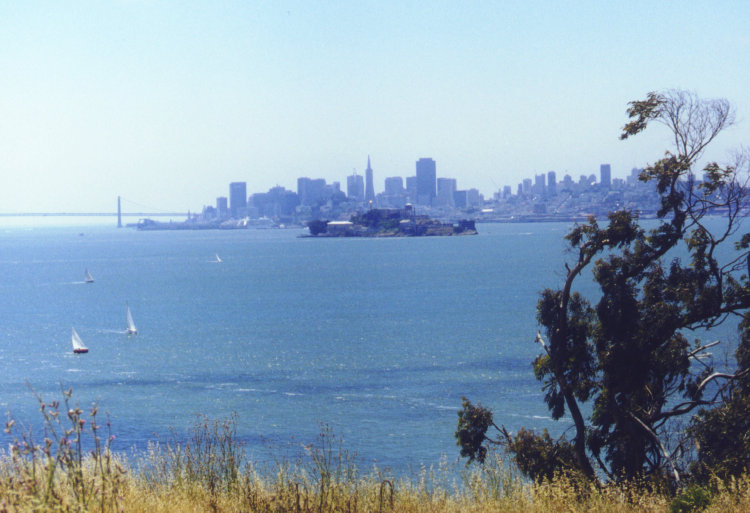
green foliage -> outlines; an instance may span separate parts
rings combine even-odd
[[[559,440],[553,440],[545,428],[541,436],[531,431],[522,428],[508,445],[508,450],[514,455],[514,459],[521,472],[535,481],[547,480],[551,481],[557,472],[575,470],[576,457],[572,445],[564,437]]]
[[[545,429],[541,435],[522,428],[513,438],[501,428],[502,433],[507,451],[513,455],[514,461],[522,473],[535,481],[550,480],[560,471],[580,470],[576,464],[577,459],[571,444],[564,439],[554,441]],[[484,464],[490,451],[488,445],[501,443],[487,436],[487,432],[491,426],[497,428],[493,422],[491,411],[480,405],[473,405],[465,396],[462,400],[462,409],[458,413],[459,419],[456,433],[457,443],[461,448],[461,456],[468,458],[468,463],[475,461]]]
[[[632,119],[626,124],[620,138],[625,139],[642,131],[646,128],[648,123],[652,120],[658,117],[660,108],[662,104],[662,96],[654,92],[650,92],[647,96],[646,100],[629,102],[630,106],[627,111],[628,116]]]
[[[558,342],[550,348],[549,352],[541,355],[534,360],[533,365],[535,376],[544,383],[545,400],[555,421],[565,415],[565,401],[557,376],[563,376],[574,396],[581,401],[587,401],[593,389],[594,362],[590,340],[594,311],[584,297],[578,294],[572,294],[568,306],[569,311],[574,313],[567,325],[567,330],[558,337]],[[540,324],[544,326],[559,324],[563,313],[561,309],[561,292],[547,289],[542,292],[537,311]],[[569,362],[564,367],[560,362]]]
[[[594,315],[577,307],[574,293],[559,291],[571,297],[563,312],[557,312],[550,318],[549,292],[543,293],[539,305],[539,319],[549,335],[554,382],[548,375],[544,386],[556,388],[547,397],[567,386],[577,392],[583,384],[593,399],[593,411],[586,432],[588,449],[599,462],[602,457],[610,474],[617,478],[628,479],[669,468],[678,477],[672,450],[667,449],[671,420],[707,403],[699,383],[712,371],[709,367],[697,372],[690,362],[694,353],[683,331],[711,327],[723,321],[727,312],[743,312],[749,305],[747,278],[717,259],[717,248],[735,228],[736,218],[730,214],[725,230],[712,235],[701,221],[713,199],[707,196],[737,177],[713,164],[708,175],[710,185],[696,190],[688,180],[695,160],[720,130],[732,119],[724,101],[703,101],[687,93],[669,91],[663,94],[651,93],[645,101],[632,103],[628,113],[633,120],[624,129],[623,138],[641,132],[652,119],[668,125],[675,135],[676,154],[671,153],[643,171],[641,181],[654,181],[661,197],[660,224],[646,233],[623,214],[610,214],[610,227],[600,229],[594,221],[584,228],[576,227],[568,238],[571,248],[586,256],[593,250],[602,257],[594,263],[594,278],[602,292]],[[582,333],[581,322],[590,330],[577,345],[593,349],[576,354],[567,350],[573,328]],[[691,256],[687,265],[675,258],[667,259],[667,254],[683,246]],[[735,213],[740,205],[741,196],[728,198],[724,205]],[[589,395],[577,393],[575,398],[584,402]],[[553,417],[560,411],[551,405]]]
[[[711,501],[711,495],[709,491],[697,485],[691,485],[671,501],[670,506],[669,513],[690,513],[702,511],[710,505]]]
[[[692,420],[688,431],[696,443],[698,459],[692,467],[693,474],[701,482],[709,482],[713,475],[725,480],[738,477],[750,470],[750,395],[750,318],[746,317],[743,322],[742,338],[736,353],[737,367],[737,379],[731,381],[724,391],[722,399],[716,407],[701,410]]]
[[[467,398],[462,397],[462,408],[458,413],[458,428],[455,433],[462,457],[468,457],[469,463],[475,460],[481,463],[483,463],[487,454],[487,448],[485,442],[490,440],[486,435],[489,428],[494,425],[491,411],[480,405],[473,405]]]
[[[362,213],[351,217],[351,222],[355,225],[360,225],[366,227],[369,231],[376,232],[395,232],[401,229],[400,221],[404,219],[402,211],[389,209],[371,209]]]
[[[321,233],[327,233],[327,222],[320,220],[312,220],[307,223],[307,225],[310,231],[311,235],[315,236]]]
[[[357,215],[351,217],[352,223],[362,225],[372,229],[393,228],[398,227],[399,222],[402,218],[401,211],[397,210],[383,209],[371,209],[361,214]]]
[[[676,483],[687,470],[689,435],[699,442],[697,471],[737,476],[746,469],[750,452],[748,382],[749,365],[745,360],[748,343],[743,336],[737,364],[717,373],[710,361],[697,360],[706,347],[699,338],[690,343],[687,334],[719,326],[731,315],[748,316],[750,305],[750,234],[743,235],[731,254],[730,241],[738,229],[746,192],[737,174],[747,171],[748,159],[738,158],[739,165],[722,167],[712,162],[705,167],[705,180],[697,187],[692,170],[708,144],[735,119],[726,100],[704,100],[683,91],[650,92],[645,100],[631,102],[622,139],[642,132],[652,121],[666,125],[673,134],[674,150],[641,172],[641,181],[654,183],[660,197],[657,227],[644,230],[635,214],[625,211],[610,213],[603,227],[594,218],[572,228],[565,239],[574,258],[561,288],[542,290],[536,314],[547,338],[537,337],[544,350],[533,362],[534,375],[542,382],[544,398],[554,420],[570,415],[576,433],[571,443],[525,434],[510,444],[518,462],[524,462],[528,471],[546,475],[564,467],[554,451],[566,450],[586,476],[594,477],[592,460],[610,479],[628,481],[650,475],[658,479],[668,474]],[[588,267],[601,293],[595,306],[575,291],[574,284]],[[722,213],[725,224],[712,232],[705,221],[707,214]],[[693,414],[703,408],[687,433],[676,425]],[[581,414],[584,403],[592,410],[589,419]],[[734,436],[735,443],[721,442]]]

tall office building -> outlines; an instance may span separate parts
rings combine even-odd
[[[244,215],[244,211],[247,206],[246,182],[231,182],[229,188],[229,200],[230,212],[233,217]]]
[[[457,189],[457,183],[456,179],[450,178],[437,178],[437,193],[436,202],[438,206],[454,206],[454,195]]]
[[[549,171],[547,174],[547,196],[555,196],[557,193],[557,188],[556,175],[555,171]]]
[[[322,200],[325,196],[325,190],[326,184],[325,179],[311,179],[307,177],[299,177],[297,183],[297,192],[299,199],[301,205],[313,205]]]
[[[424,205],[432,205],[436,197],[436,162],[430,158],[420,158],[416,163],[417,195],[417,203]]]
[[[468,204],[468,191],[464,190],[458,190],[454,192],[454,201],[453,206],[456,208],[466,208]],[[440,195],[438,192],[438,199]]]
[[[600,182],[603,188],[610,189],[611,187],[611,171],[610,164],[601,164],[600,169],[600,178],[601,178]]]
[[[532,193],[540,196],[544,195],[546,191],[545,184],[545,177],[544,172],[540,174],[535,176],[534,184],[532,189]]]
[[[481,206],[483,200],[482,196],[477,189],[472,188],[467,191],[467,206]]]
[[[386,195],[394,196],[397,195],[403,195],[404,193],[403,178],[399,176],[397,177],[389,177],[385,178],[385,187],[384,191]]]
[[[351,200],[360,202],[364,200],[364,181],[362,176],[355,173],[347,177],[347,197]]]
[[[228,214],[228,201],[226,197],[217,197],[216,202],[216,208],[218,216],[222,218],[226,217]]]
[[[406,197],[403,182],[403,178],[399,176],[400,177],[386,177],[384,183],[384,193],[378,197],[379,201],[379,206],[397,208],[403,208],[406,203]]]
[[[375,198],[374,190],[373,177],[373,171],[371,168],[369,154],[368,156],[367,168],[365,172],[365,200],[367,203],[374,202]]]
[[[507,185],[503,187],[502,196],[503,199],[507,199],[511,198],[512,194],[512,187]]]
[[[412,176],[410,177],[406,177],[405,182],[406,195],[408,196],[411,203],[416,203],[417,199],[417,176]]]

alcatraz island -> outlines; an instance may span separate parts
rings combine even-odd
[[[444,223],[424,215],[416,215],[412,206],[407,204],[403,209],[372,209],[360,214],[352,215],[349,221],[333,221],[315,220],[308,222],[309,234],[302,237],[403,237],[428,236],[477,235],[475,220],[461,220],[454,223]]]

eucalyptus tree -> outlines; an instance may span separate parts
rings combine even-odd
[[[742,333],[738,355],[748,352],[750,323],[750,236],[738,234],[745,205],[747,158],[739,152],[730,165],[704,163],[702,181],[695,176],[707,147],[722,131],[734,123],[734,111],[726,100],[702,99],[689,92],[672,90],[648,94],[644,100],[630,102],[621,140],[639,134],[654,122],[668,127],[673,147],[641,172],[639,180],[654,183],[660,199],[656,227],[646,228],[637,213],[624,210],[612,212],[601,225],[594,217],[572,228],[565,238],[573,260],[565,264],[565,279],[560,288],[541,291],[536,314],[543,331],[536,335],[543,352],[532,362],[535,375],[542,384],[546,403],[554,420],[569,418],[573,426],[573,438],[553,440],[546,432],[540,435],[524,430],[513,436],[493,421],[492,411],[464,399],[456,434],[462,455],[483,461],[487,445],[505,443],[523,471],[537,479],[568,467],[592,478],[603,474],[613,481],[653,475],[666,476],[679,483],[694,452],[691,443],[699,437],[716,441],[723,417],[711,413],[746,399],[749,388],[736,385],[747,376],[750,357],[718,372],[706,357],[706,350],[724,341],[707,342],[701,339],[722,323],[736,321]],[[576,291],[576,284],[589,269],[602,295],[595,304]],[[693,417],[691,430],[677,429],[678,423]],[[721,215],[721,227],[708,219]],[[748,440],[742,461],[747,462]],[[714,443],[716,456],[722,447]],[[743,430],[741,421],[733,428]],[[697,455],[705,460],[706,451]]]

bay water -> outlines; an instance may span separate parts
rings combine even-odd
[[[326,425],[365,468],[375,464],[401,472],[459,458],[454,436],[462,395],[493,409],[496,422],[514,430],[522,426],[560,433],[568,424],[551,421],[530,363],[542,348],[533,342],[538,328],[534,313],[540,289],[560,286],[563,276],[565,223],[480,224],[478,236],[421,238],[337,239],[299,238],[303,230],[165,231],[143,232],[106,226],[66,227],[7,227],[0,233],[0,321],[0,409],[27,426],[41,426],[34,391],[46,400],[61,399],[60,389],[73,387],[75,401],[84,409],[97,402],[101,414],[108,411],[117,451],[144,451],[149,441],[168,441],[187,436],[197,414],[220,420],[236,413],[238,435],[255,461],[267,459],[274,443],[300,445],[313,442]],[[70,330],[74,327],[91,351],[84,355],[73,355]],[[139,333],[133,337],[125,334],[125,301],[130,305]],[[95,283],[83,283],[85,269],[93,275]]]

